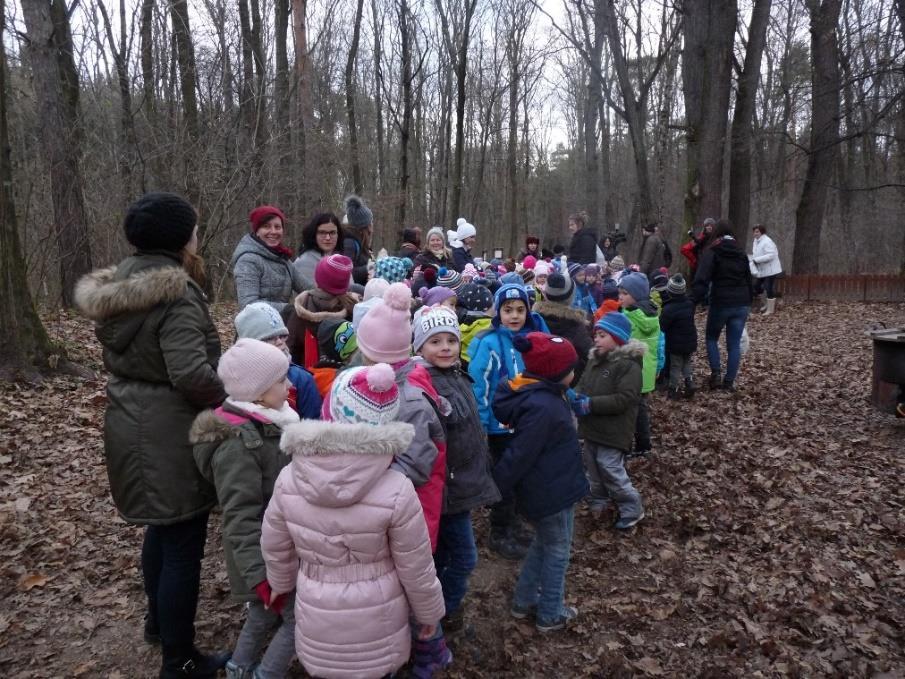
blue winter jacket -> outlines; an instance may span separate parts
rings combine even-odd
[[[513,378],[525,368],[521,353],[514,348],[512,341],[514,334],[511,330],[501,326],[498,312],[492,321],[492,328],[475,336],[468,348],[468,371],[473,381],[473,388],[479,411],[481,422],[484,429],[490,435],[511,433],[508,428],[501,425],[494,415],[492,408],[493,399],[499,383],[504,380]],[[530,312],[527,317],[525,326],[516,334],[523,334],[534,331],[549,332],[548,327],[542,317],[534,312]]]
[[[296,391],[296,411],[302,419],[320,419],[322,400],[315,383],[313,376],[305,369],[295,364],[291,364],[288,373],[288,379]]]
[[[532,521],[552,515],[574,505],[587,494],[589,487],[584,470],[578,436],[569,404],[565,395],[566,385],[520,375],[499,385],[493,407],[496,417],[515,430],[507,448],[494,468],[494,478],[503,498],[515,497],[517,510]]]

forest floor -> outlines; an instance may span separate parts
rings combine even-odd
[[[567,600],[582,610],[577,624],[565,632],[545,636],[508,616],[508,604],[518,565],[495,558],[485,547],[486,516],[477,517],[481,559],[472,581],[466,614],[471,630],[448,639],[457,659],[447,677],[618,677],[641,676],[758,677],[786,676],[902,677],[905,671],[905,423],[874,411],[869,404],[871,344],[863,331],[870,321],[905,324],[903,305],[790,305],[776,315],[749,322],[750,344],[736,394],[701,390],[695,400],[672,402],[657,393],[652,402],[656,452],[651,459],[630,462],[629,470],[646,503],[647,518],[628,535],[595,522],[580,504],[567,583]],[[0,668],[4,677],[154,677],[159,667],[159,650],[142,642],[143,595],[139,567],[140,529],[123,524],[112,507],[104,466],[101,436],[105,381],[59,376],[35,385],[0,386]],[[230,602],[219,536],[219,516],[211,517],[198,618],[199,646],[228,647],[241,627],[242,608]],[[76,359],[100,372],[100,349],[86,320],[57,315],[45,319],[52,334]],[[231,337],[228,305],[214,308],[223,338]],[[705,379],[705,357],[696,357],[698,379]],[[291,676],[306,676],[295,664]]]

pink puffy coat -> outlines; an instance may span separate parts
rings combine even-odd
[[[382,677],[399,669],[410,658],[410,614],[421,624],[436,624],[445,613],[441,587],[436,577],[427,530],[416,491],[407,476],[388,468],[394,456],[407,449],[415,433],[412,426],[403,422],[377,426],[307,420],[287,428],[280,446],[293,456],[291,464],[282,470],[264,517],[261,542],[268,579],[274,592],[288,592],[295,589],[296,651],[308,674],[326,679]]]

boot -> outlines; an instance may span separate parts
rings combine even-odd
[[[413,642],[413,662],[410,676],[416,679],[431,679],[435,673],[448,667],[452,664],[453,658],[451,651],[447,647],[444,637],[441,636],[435,639],[425,640],[417,640]]]
[[[197,649],[193,649],[190,654],[176,654],[164,651],[159,679],[216,679],[219,670],[223,669],[231,656],[231,652],[215,652],[211,654],[205,654]]]
[[[721,388],[722,384],[722,379],[720,371],[716,371],[711,373],[708,384],[710,390],[717,390]]]
[[[678,400],[680,397],[680,393],[678,387],[670,387],[668,391],[667,396],[668,400]]]
[[[771,299],[766,299],[766,307],[763,313],[764,316],[773,314],[775,311],[776,302],[776,298]]]
[[[695,393],[697,389],[692,379],[687,377],[684,382],[684,397],[689,400],[694,398]]]
[[[161,641],[159,625],[155,617],[150,612],[145,615],[144,622],[143,638],[146,643],[154,645],[159,645]]]

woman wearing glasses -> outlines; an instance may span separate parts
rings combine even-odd
[[[318,262],[324,257],[335,253],[343,242],[344,234],[338,218],[334,213],[319,213],[305,226],[302,232],[302,244],[299,257],[294,261],[294,267],[300,278],[304,289],[310,289],[315,287],[314,272]]]

